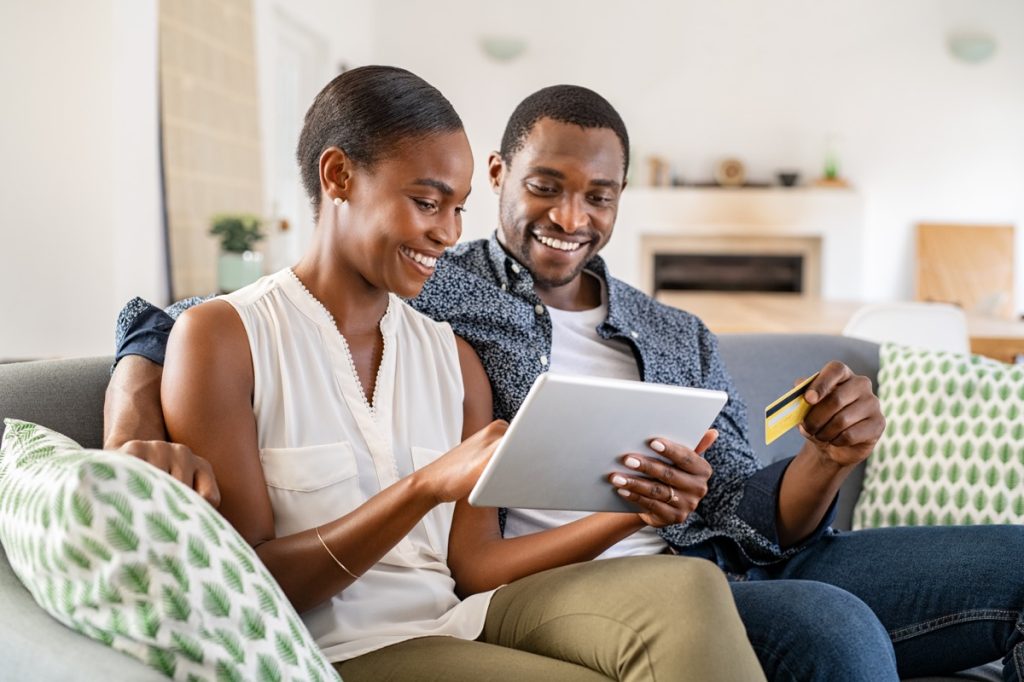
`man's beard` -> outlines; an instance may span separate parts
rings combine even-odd
[[[534,235],[534,230],[538,224],[532,222],[527,224],[522,236],[517,257],[527,268],[533,277],[535,285],[545,288],[555,288],[567,285],[576,279],[584,269],[593,254],[587,254],[572,271],[557,278],[549,278],[541,276],[531,256],[532,243],[537,241]],[[592,236],[581,249],[591,249],[596,240]],[[548,248],[538,242],[542,248]]]

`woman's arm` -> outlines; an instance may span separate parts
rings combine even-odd
[[[355,581],[333,561],[312,529],[280,538],[275,537],[273,514],[260,461],[252,398],[254,381],[251,355],[244,326],[233,308],[224,301],[211,301],[186,312],[174,327],[168,346],[161,393],[165,423],[171,439],[186,445],[211,463],[222,496],[219,510],[256,552],[300,613],[318,605]],[[382,491],[350,513],[320,527],[321,536],[334,555],[353,573],[360,576],[399,542],[426,513],[439,503],[466,495],[504,429],[496,427],[487,429],[430,465]]]
[[[560,527],[517,538],[505,539],[501,537],[496,509],[470,506],[464,498],[457,501],[449,541],[448,563],[456,583],[457,592],[463,597],[497,587],[515,580],[551,568],[592,559],[646,525],[636,513],[597,513]],[[474,432],[491,420],[493,412],[492,389],[479,357],[465,340],[457,338],[464,385],[464,418],[463,437]]]

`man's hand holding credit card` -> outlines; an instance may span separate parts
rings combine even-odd
[[[815,373],[773,402],[765,408],[765,443],[770,444],[790,429],[800,423],[812,407],[803,397],[813,381],[820,373]]]

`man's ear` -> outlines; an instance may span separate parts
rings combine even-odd
[[[490,153],[488,160],[488,175],[491,187],[494,192],[498,194],[503,183],[506,170],[505,164],[499,152],[495,151]]]
[[[335,147],[330,147],[321,154],[319,161],[319,174],[322,193],[331,201],[335,198],[348,199],[351,189],[353,162],[342,149]]]

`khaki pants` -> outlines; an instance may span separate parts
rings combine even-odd
[[[381,682],[386,680],[456,682],[553,680],[566,681],[682,682],[687,681],[754,682],[765,679],[735,607],[725,577],[713,563],[701,559],[655,556],[593,561],[545,571],[500,588],[492,598],[483,632],[477,642],[448,637],[424,637],[396,644],[335,665],[346,682]]]

